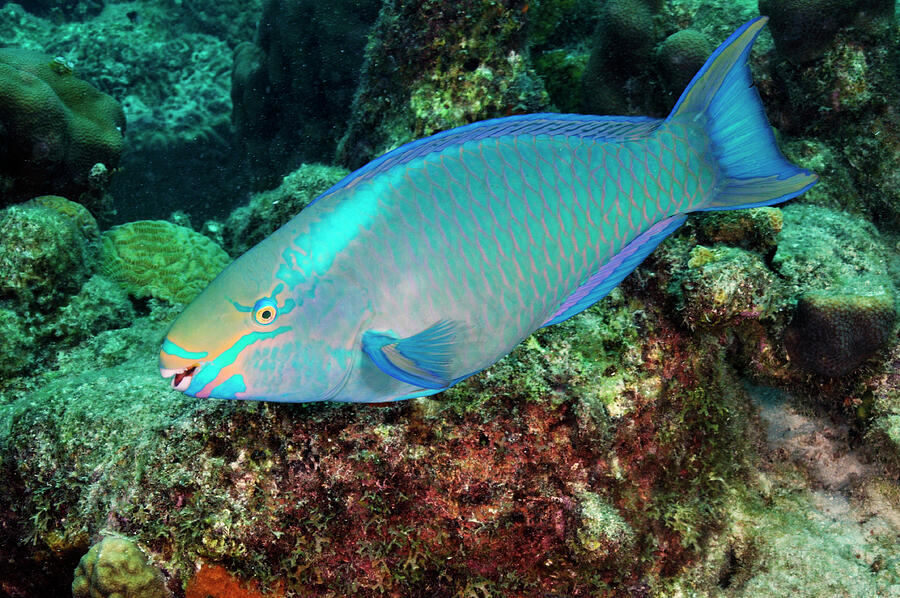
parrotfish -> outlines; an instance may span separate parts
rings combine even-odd
[[[768,19],[761,17],[739,28],[711,55],[665,119],[544,113],[485,120],[436,134],[392,150],[341,180],[269,237],[234,261],[176,319],[164,339],[159,358],[160,371],[175,388],[191,396],[274,401],[390,401],[436,394],[498,361],[535,330],[569,319],[606,295],[693,212],[768,206],[800,195],[816,182],[816,175],[790,163],[778,149],[747,63],[752,44]]]

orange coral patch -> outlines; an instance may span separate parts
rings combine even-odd
[[[187,585],[185,598],[282,598],[284,594],[283,584],[279,583],[271,593],[262,593],[257,588],[257,584],[253,582],[241,582],[224,568],[217,565],[203,565]]]

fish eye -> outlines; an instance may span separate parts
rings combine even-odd
[[[266,325],[271,324],[276,318],[278,313],[276,303],[268,298],[262,298],[255,303],[253,308],[252,315],[255,322],[261,325]]]

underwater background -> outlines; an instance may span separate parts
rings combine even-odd
[[[41,1],[0,4],[0,596],[255,597],[318,596],[900,596],[900,303],[900,37],[894,0],[525,0],[193,1]],[[172,320],[231,260],[262,240],[349,172],[402,143],[485,118],[550,111],[664,117],[709,54],[740,25],[764,13],[770,18],[750,57],[753,76],[785,156],[821,177],[809,193],[777,207],[694,215],[611,294],[581,315],[535,333],[497,364],[439,395],[381,406],[324,403],[299,405],[194,399],[172,390],[156,369],[159,346]]]

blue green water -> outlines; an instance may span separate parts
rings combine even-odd
[[[91,0],[0,4],[0,48],[0,82],[0,597],[104,595],[121,583],[135,596],[900,596],[900,349],[896,325],[900,278],[900,36],[893,2],[721,2],[713,0],[296,1]],[[791,162],[819,174],[819,184],[789,204],[746,211],[694,216],[603,301],[575,318],[535,333],[499,363],[445,393],[392,405],[281,405],[187,398],[159,376],[157,355],[168,328],[189,301],[231,260],[261,241],[348,173],[403,143],[484,119],[544,111],[664,118],[710,52],[763,9],[771,18],[749,58],[754,80],[780,148]]]

